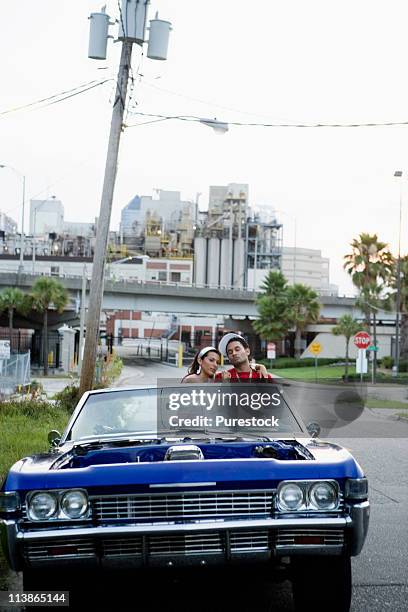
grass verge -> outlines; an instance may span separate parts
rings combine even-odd
[[[281,377],[289,379],[312,380],[316,380],[316,369],[313,367],[299,367],[295,368],[286,368],[271,370],[271,373]],[[344,373],[344,366],[317,366],[317,380],[332,380],[336,379],[341,380]],[[355,374],[355,367],[349,367],[349,374]]]
[[[371,398],[367,398],[365,403],[366,407],[371,408],[378,408],[401,409],[408,409],[408,402],[404,402],[395,400],[387,400]]]
[[[0,482],[3,480],[9,468],[18,460],[33,453],[45,451],[49,448],[47,437],[48,433],[52,428],[62,432],[68,422],[69,414],[66,410],[57,407],[45,401],[24,401],[22,402],[1,402],[0,407],[0,429],[2,433],[0,437]]]
[[[64,430],[69,418],[69,413],[65,410],[43,401],[24,401],[20,402],[0,402],[0,482],[3,481],[10,467],[21,458],[34,453],[46,451],[49,447],[47,435],[50,430],[55,429],[61,432]],[[0,590],[7,590],[8,569],[0,546]]]

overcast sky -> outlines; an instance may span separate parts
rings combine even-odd
[[[404,0],[251,0],[152,0],[149,16],[156,12],[173,23],[168,59],[165,63],[141,58],[140,47],[134,46],[132,66],[136,79],[130,107],[148,113],[216,117],[220,120],[256,123],[352,123],[408,121],[407,39],[408,5]],[[406,171],[402,183],[403,210],[402,251],[408,251],[408,127],[308,128],[231,127],[229,133],[220,137],[204,125],[175,121],[166,121],[126,129],[123,134],[112,216],[112,229],[118,226],[121,208],[136,194],[150,195],[155,188],[181,191],[183,199],[193,199],[201,192],[201,208],[207,205],[209,184],[249,183],[250,204],[283,210],[284,244],[292,247],[296,217],[298,247],[319,249],[331,261],[331,282],[338,284],[342,293],[352,294],[352,287],[342,268],[342,256],[349,251],[349,242],[361,232],[375,232],[397,252],[400,186],[393,176],[395,169]],[[27,198],[55,195],[64,203],[66,221],[91,221],[98,214],[110,121],[113,81],[58,104],[40,109],[0,115],[0,163],[12,165],[27,177]],[[3,0],[0,30],[1,112],[41,99],[94,79],[115,78],[120,45],[109,41],[107,62],[87,59],[89,15],[104,4],[85,0]],[[21,215],[20,181],[11,171],[0,169],[0,209],[19,219]],[[107,12],[116,19],[119,15],[116,0],[107,1]],[[128,125],[147,120],[129,114],[126,120]]]

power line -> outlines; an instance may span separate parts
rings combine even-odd
[[[0,116],[4,116],[16,112],[34,107],[41,108],[52,105],[72,97],[86,92],[93,88],[98,87],[111,80],[110,78],[98,81],[94,80],[80,85],[76,87],[33,102],[6,110],[0,112]]]
[[[178,97],[205,105],[213,108],[217,108],[239,114],[244,115],[255,117],[266,117],[266,114],[257,113],[253,113],[246,111],[235,109],[228,106],[221,105],[210,101],[197,98],[168,89],[157,85],[152,83],[145,79],[141,80],[141,84],[146,86],[172,95]]]
[[[247,127],[259,127],[282,128],[348,128],[371,127],[408,126],[408,121],[378,122],[354,123],[280,123],[270,123],[242,122],[223,120],[224,123],[228,123],[228,125]],[[162,120],[168,120],[173,119],[185,121],[201,122],[202,118],[195,116],[179,116],[155,114],[131,111],[131,115],[136,115],[161,119]],[[136,127],[139,125],[143,125],[143,123],[127,125],[126,127]]]

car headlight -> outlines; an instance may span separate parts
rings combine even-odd
[[[294,483],[288,483],[280,487],[278,491],[278,509],[285,511],[295,511],[299,509],[302,505],[304,500],[304,494],[302,488],[298,485]]]
[[[88,500],[87,496],[83,491],[77,490],[73,490],[64,494],[61,499],[61,509],[66,516],[71,519],[75,519],[79,518],[84,515],[87,511],[88,507]]]
[[[50,519],[57,511],[58,505],[56,496],[50,493],[44,492],[33,493],[28,504],[28,514],[30,519],[38,521]]]
[[[334,485],[328,482],[317,482],[310,487],[309,492],[309,501],[312,508],[319,510],[332,510],[336,508],[338,504],[338,498],[337,491]]]

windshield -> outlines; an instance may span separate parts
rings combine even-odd
[[[92,394],[88,397],[71,429],[69,438],[74,440],[94,436],[98,437],[106,435],[151,432],[157,432],[157,389],[145,389],[143,390],[125,390]]]
[[[215,434],[227,432],[242,436],[257,434],[261,436],[274,437],[283,433],[302,432],[301,425],[287,404],[278,386],[266,383],[252,383],[248,384],[238,383],[221,383],[196,386],[167,388],[163,390],[161,406],[159,413],[159,426],[171,431],[179,429],[197,429]]]
[[[287,404],[278,386],[270,384],[208,384],[197,386],[181,386],[159,389],[125,390],[90,395],[72,427],[69,438],[75,440],[94,436],[99,437],[104,436],[150,434],[161,436],[182,434],[187,435],[197,432],[214,435],[228,433],[241,436],[252,435],[275,437],[283,434],[303,432],[301,425]]]

